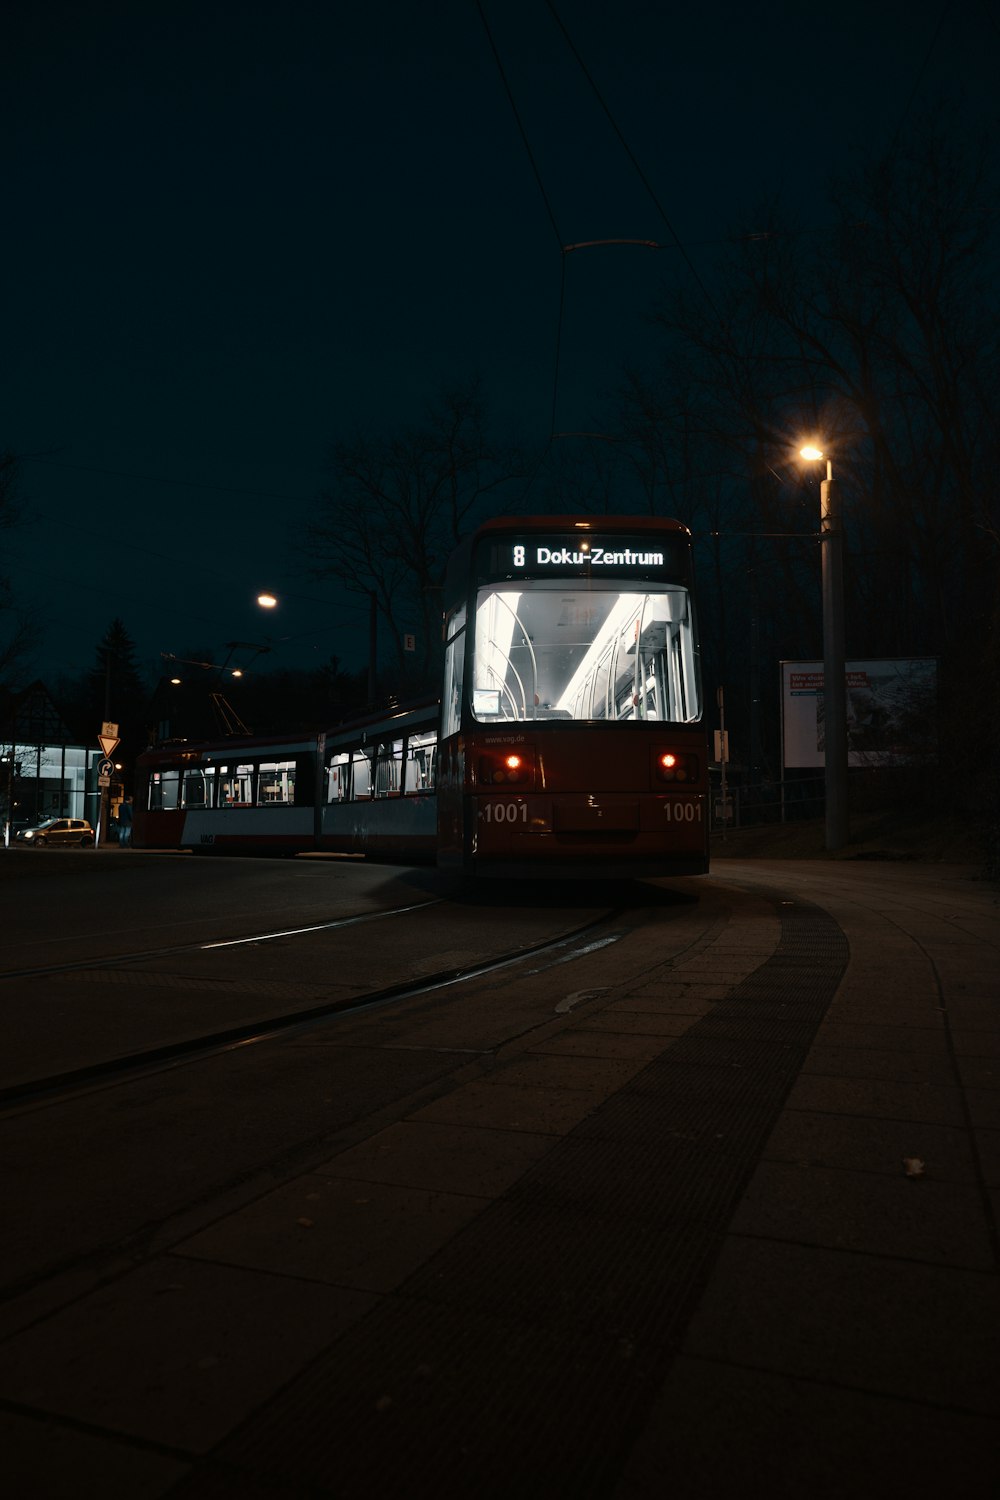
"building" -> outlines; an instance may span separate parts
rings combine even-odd
[[[51,815],[86,818],[96,825],[99,804],[98,763],[103,757],[98,745],[84,745],[73,735],[53,703],[43,683],[38,680],[16,694],[0,688],[0,816],[5,827],[8,823],[34,822]]]

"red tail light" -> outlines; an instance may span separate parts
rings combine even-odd
[[[685,752],[664,749],[656,752],[653,758],[653,773],[655,782],[667,785],[690,785],[698,782],[700,769],[697,755]]]
[[[534,784],[535,764],[534,751],[520,747],[516,752],[500,749],[481,755],[478,764],[478,783],[483,786],[498,786],[526,789]]]

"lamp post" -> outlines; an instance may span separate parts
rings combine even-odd
[[[838,850],[849,841],[847,763],[846,681],[843,576],[843,530],[839,494],[833,477],[831,459],[826,459],[826,477],[821,483],[821,547],[824,686],[824,744],[825,846],[828,851]],[[818,447],[806,446],[801,449],[801,456],[809,461],[823,460],[824,454]]]

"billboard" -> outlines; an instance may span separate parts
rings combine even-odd
[[[937,689],[937,658],[931,658],[847,661],[845,665],[845,688],[847,695],[848,765],[854,767],[904,765],[932,759],[937,755],[936,703]],[[783,763],[785,768],[815,768],[824,766],[824,674],[822,661],[783,661],[781,667]]]

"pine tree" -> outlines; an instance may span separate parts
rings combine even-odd
[[[102,722],[108,721],[118,724],[120,744],[114,758],[123,764],[125,785],[130,785],[136,756],[146,747],[148,736],[149,693],[136,663],[134,643],[121,619],[115,618],[97,647],[95,664],[88,674],[86,682],[86,714],[89,722],[88,731],[96,736]]]

